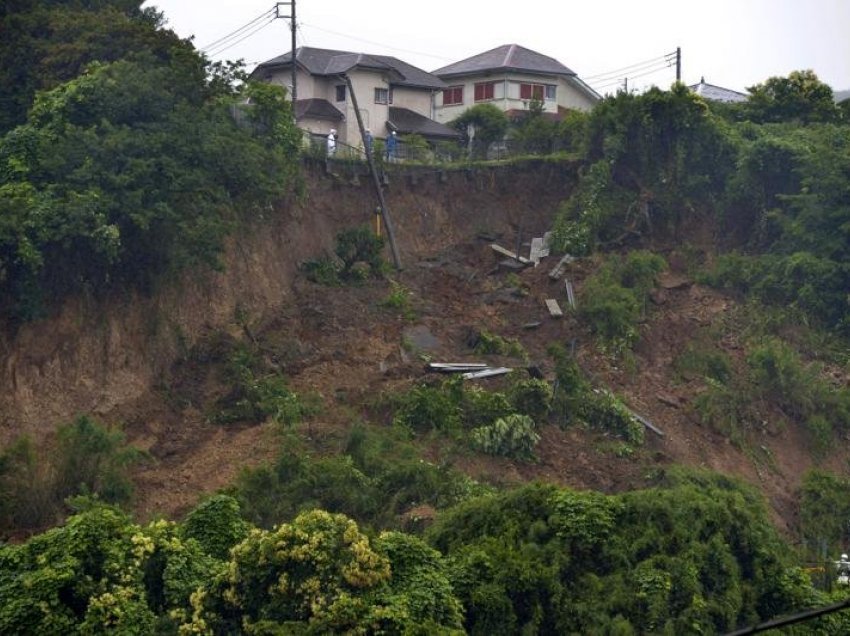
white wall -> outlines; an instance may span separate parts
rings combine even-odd
[[[390,106],[406,108],[429,118],[432,116],[431,109],[431,91],[426,89],[416,89],[404,87],[394,87],[393,94],[393,102]],[[441,99],[441,91],[438,98]]]
[[[375,88],[390,89],[389,78],[379,71],[356,69],[349,74],[366,128],[371,130],[374,137],[383,138],[388,134],[387,125],[389,106],[397,106],[406,108],[431,118],[431,91],[427,89],[418,89],[403,87],[393,87],[393,104],[375,104]],[[311,132],[326,135],[332,127],[337,129],[340,142],[362,148],[362,142],[350,95],[346,92],[346,101],[336,102],[336,86],[344,83],[342,79],[326,77],[315,77],[300,70],[297,74],[297,96],[299,100],[312,98],[325,99],[343,113],[344,121],[337,123],[311,119],[303,119],[298,122],[300,127]],[[277,71],[271,73],[270,83],[287,87],[291,84],[291,74],[289,70]],[[436,99],[442,100],[439,92]]]
[[[436,98],[436,120],[442,123],[446,123],[456,118],[469,108],[479,103],[492,103],[504,111],[513,109],[520,110],[527,109],[530,101],[520,99],[520,85],[524,83],[537,84],[550,84],[556,86],[556,100],[544,100],[543,105],[546,112],[557,112],[559,107],[586,111],[591,109],[595,102],[583,91],[576,87],[574,83],[567,78],[556,76],[545,76],[516,73],[511,73],[503,76],[483,75],[485,74],[445,81],[450,87],[464,86],[463,104],[444,106],[442,102],[443,96],[441,91]],[[496,81],[493,100],[474,101],[474,87],[476,83]]]

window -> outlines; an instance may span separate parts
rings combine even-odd
[[[463,104],[463,86],[454,86],[443,90],[443,105]]]
[[[336,102],[342,102],[346,101],[346,85],[336,85],[335,89],[336,93]]]
[[[494,97],[495,82],[488,82],[484,83],[476,83],[474,86],[474,101],[479,101],[492,100]]]
[[[520,84],[520,99],[529,100],[533,99],[543,101],[544,99],[548,101],[554,101],[556,93],[556,86],[554,85],[533,84],[529,83]]]
[[[377,104],[386,104],[390,103],[389,89],[385,88],[374,88],[374,102]]]

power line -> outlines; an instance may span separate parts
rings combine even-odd
[[[268,21],[260,25],[256,28],[250,31],[241,38],[226,45],[222,48],[219,48],[214,51],[205,51],[211,56],[216,56],[238,44],[267,27],[275,21],[275,17],[271,17]]]
[[[413,50],[390,46],[385,44],[360,38],[343,33],[334,31],[303,22],[301,22],[300,25],[349,39],[381,47],[387,49],[429,57],[443,61],[453,61],[451,58]]]
[[[624,78],[635,79],[663,71],[673,66],[673,62],[665,62],[658,65],[643,69],[639,69],[639,72],[631,74],[626,73],[619,77],[614,77],[595,82],[588,82],[595,89],[601,89],[612,85],[621,84]]]
[[[590,76],[583,78],[584,80],[603,79],[609,76],[618,75],[622,76],[628,72],[639,70],[638,67],[649,66],[663,61],[668,62],[675,59],[675,52],[674,52],[651,59],[636,63],[610,71]]]
[[[241,27],[230,33],[212,42],[205,46],[200,48],[200,50],[205,50],[214,48],[221,43],[238,35],[242,32],[251,27],[256,23],[272,13],[275,9],[269,9]]]

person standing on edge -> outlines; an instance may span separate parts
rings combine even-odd
[[[364,137],[365,151],[367,155],[371,154],[372,150],[372,144],[373,138],[370,130],[366,128]]]
[[[388,161],[393,161],[396,153],[397,145],[397,141],[396,132],[392,131],[390,136],[387,138],[386,147],[386,153]]]
[[[336,151],[336,129],[331,129],[327,137],[327,155],[330,157],[334,156]]]

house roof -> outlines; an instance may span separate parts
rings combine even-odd
[[[325,99],[314,98],[295,100],[294,109],[296,120],[300,120],[306,118],[327,120],[334,121],[341,121],[344,117],[343,113]]]
[[[390,107],[387,124],[390,129],[403,134],[418,134],[428,138],[438,137],[448,139],[455,139],[461,137],[457,131],[443,124],[439,123],[409,109],[400,107]]]
[[[555,59],[516,44],[506,44],[433,71],[434,75],[444,78],[495,71],[524,72],[538,74],[568,76],[573,76],[577,74]]]
[[[733,90],[706,83],[703,76],[700,83],[689,86],[690,90],[708,100],[720,102],[742,102],[748,99],[748,95]]]
[[[341,75],[357,67],[390,73],[390,81],[393,85],[425,88],[435,90],[445,88],[445,83],[434,75],[391,56],[378,55],[309,47],[298,47],[296,51],[296,63],[313,75],[326,76]],[[252,76],[263,70],[291,65],[291,51],[261,63],[252,72]]]

